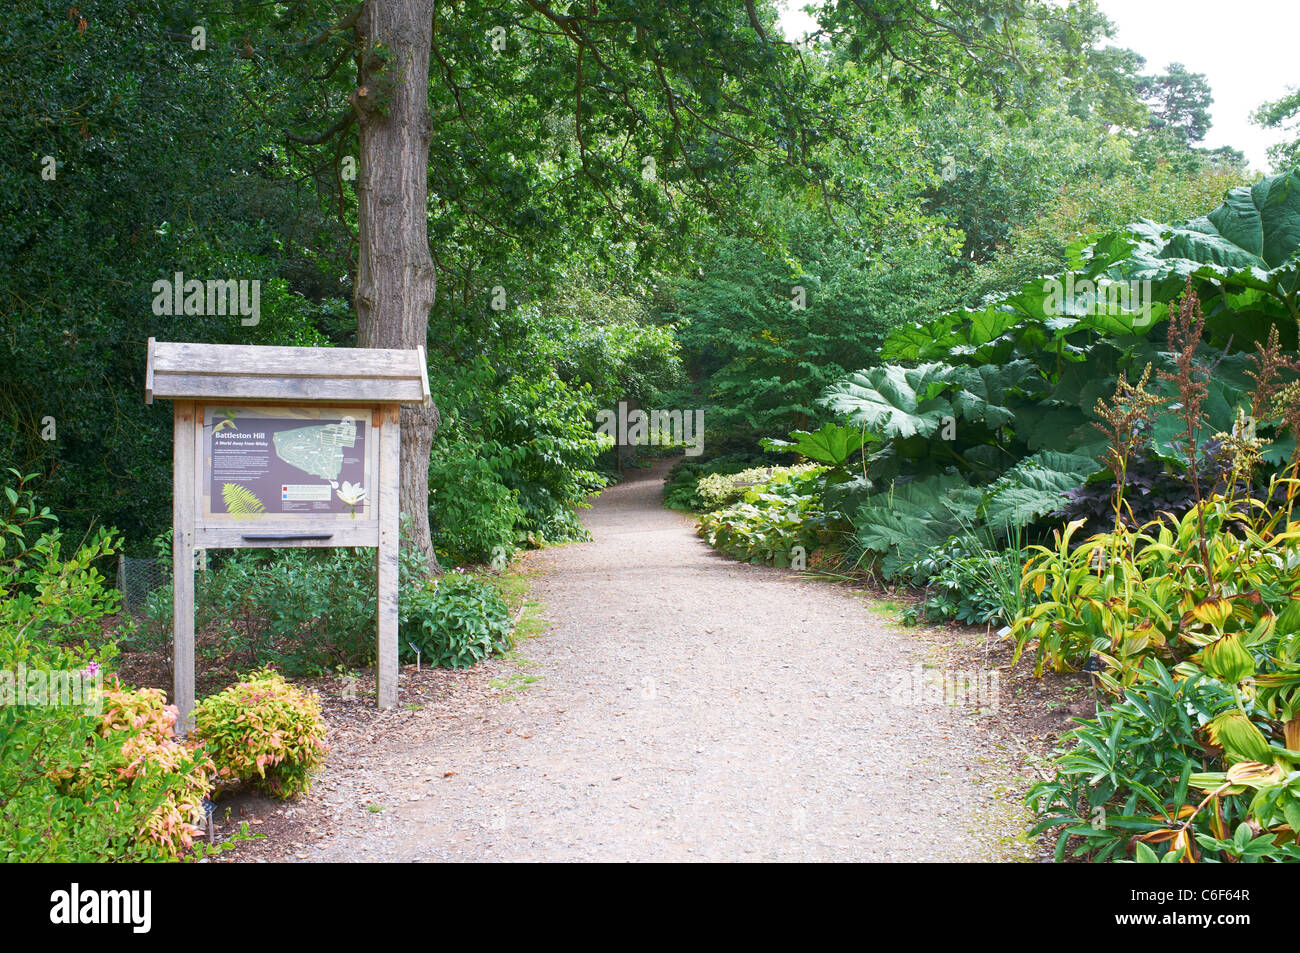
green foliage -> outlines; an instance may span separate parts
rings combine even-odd
[[[901,319],[900,309],[923,311],[929,288],[939,282],[944,260],[939,241],[889,254],[890,260],[864,264],[862,251],[815,211],[773,198],[790,213],[780,250],[767,249],[750,240],[719,239],[707,274],[680,281],[663,311],[663,317],[678,323],[679,336],[695,375],[707,380],[703,396],[709,407],[711,426],[723,431],[749,434],[782,432],[807,426],[817,418],[816,399],[823,389],[852,368],[870,365],[886,332]]]
[[[750,491],[760,487],[769,489],[793,482],[804,487],[815,477],[824,472],[825,468],[814,464],[804,464],[788,467],[759,467],[728,474],[720,473],[709,473],[698,480],[696,490],[704,511],[715,511],[743,499]]]
[[[431,384],[443,412],[443,424],[435,439],[430,466],[430,516],[438,549],[454,561],[488,561],[501,551],[508,555],[521,545],[587,538],[575,511],[588,505],[587,497],[605,484],[594,468],[604,445],[592,429],[596,408],[587,382],[565,384],[549,366],[534,367],[529,374],[501,374],[485,361],[474,361],[466,368],[435,379]]]
[[[8,76],[23,72],[37,94],[0,102],[0,149],[14,160],[0,169],[0,258],[8,264],[0,276],[0,463],[46,476],[45,495],[70,531],[79,535],[92,525],[122,526],[140,546],[169,519],[171,408],[141,401],[146,339],[191,340],[219,343],[328,344],[316,312],[326,298],[344,299],[331,258],[346,232],[300,183],[284,153],[282,128],[253,119],[235,77],[246,71],[224,3],[207,12],[208,49],[196,54],[187,40],[192,21],[165,3],[104,0],[70,18],[68,7],[42,1],[26,5],[0,41],[0,66]],[[242,326],[238,316],[153,315],[151,283],[178,272],[188,277],[261,280],[261,316],[257,326]],[[47,417],[57,432],[46,434]]]
[[[1208,338],[1222,349],[1230,342],[1239,350],[1266,340],[1269,327],[1278,326],[1284,334],[1283,343],[1295,348],[1294,326],[1300,277],[1296,254],[1300,246],[1298,169],[1228,191],[1223,204],[1205,215],[1165,225],[1143,220],[1071,247],[1069,271],[1078,293],[1069,297],[1060,294],[1066,274],[1030,280],[1014,293],[1002,295],[976,309],[957,311],[919,325],[896,329],[885,342],[881,353],[889,359],[995,361],[1024,356],[1046,370],[1064,361],[1085,362],[1098,338],[1109,338],[1129,347],[1165,321],[1169,302],[1182,295],[1187,278],[1206,306]],[[1150,316],[1118,294],[1128,282],[1150,282]]]
[[[1078,670],[1094,652],[1106,666],[1097,679],[1116,695],[1135,679],[1144,660],[1152,656],[1171,666],[1229,635],[1251,648],[1268,643],[1278,625],[1300,619],[1292,594],[1300,590],[1300,532],[1287,528],[1287,509],[1274,510],[1264,501],[1215,497],[1195,506],[1178,520],[1161,520],[1134,531],[1122,526],[1077,544],[1072,540],[1080,522],[1071,523],[1051,547],[1036,546],[1024,568],[1024,583],[1043,600],[1013,623],[1011,635],[1017,639],[1017,656],[1030,644],[1036,645],[1036,673],[1049,666],[1058,671]]]
[[[981,423],[995,429],[1011,422],[1016,414],[1003,404],[1012,389],[1020,387],[1033,375],[1033,367],[1026,361],[1014,361],[1001,366],[955,366],[933,363],[911,368],[889,365],[856,372],[827,389],[820,403],[870,432],[886,439],[934,435],[944,424],[947,417]]]
[[[197,703],[194,710],[194,739],[203,745],[216,767],[216,779],[225,782],[253,782],[276,798],[297,798],[309,790],[313,776],[326,760],[325,724],[321,716],[319,698],[315,693],[298,689],[273,670],[262,669],[252,672],[236,684]]]
[[[1019,528],[1035,522],[1042,517],[1059,513],[1065,504],[1065,491],[1078,487],[1096,468],[1094,457],[1081,454],[1069,454],[1052,451],[1041,451],[1025,458],[1010,468],[984,491],[975,513],[980,521],[1000,531],[1008,527]]]
[[[357,666],[372,663],[375,651],[376,597],[374,550],[367,548],[294,548],[241,550],[212,557],[209,569],[196,575],[196,627],[201,636],[197,650],[200,667],[210,673],[241,671],[271,665],[291,676],[328,674],[341,666]],[[163,650],[171,637],[171,586],[162,586],[150,594],[140,635],[129,642],[132,648]],[[399,558],[400,610],[406,612],[408,593],[417,590],[429,572],[418,552],[404,543]]]
[[[196,626],[215,634],[222,664],[249,666],[274,664],[291,674],[319,674],[372,658],[376,607],[373,550],[357,549],[290,549],[279,551],[235,551],[209,571],[198,574],[196,585]],[[157,598],[166,597],[166,589],[155,592]]]
[[[469,668],[497,653],[505,651],[513,646],[513,624],[508,609],[497,588],[491,583],[454,571],[430,581],[425,587],[404,592],[402,606],[400,632],[402,658],[414,662],[417,649],[422,663],[453,669]]]
[[[668,472],[664,486],[664,499],[666,508],[702,512],[708,510],[708,503],[699,495],[698,488],[700,480],[712,474],[724,475],[737,473],[752,468],[757,461],[752,455],[724,455],[704,461],[686,457],[678,461]]]
[[[0,514],[0,743],[0,857],[6,861],[89,862],[175,859],[189,847],[212,770],[208,760],[174,740],[175,708],[165,708],[160,692],[127,690],[103,681],[117,648],[98,634],[102,620],[117,610],[121,595],[108,587],[93,563],[115,552],[116,538],[102,530],[67,556],[50,510],[38,504],[25,479],[14,472],[14,482],[6,486]]]
[[[46,506],[40,505],[29,487],[35,475],[20,476],[16,470],[9,470],[14,480],[5,485],[0,507],[0,657],[15,663],[37,661],[48,645],[53,657],[61,657],[65,648],[80,652],[85,661],[105,661],[111,657],[112,648],[96,649],[91,644],[99,642],[100,620],[117,612],[121,596],[107,585],[96,564],[115,553],[121,541],[113,532],[100,528],[65,558],[63,533],[52,525],[58,521]]]
[[[1237,686],[1189,664],[1181,665],[1178,678],[1153,657],[1145,661],[1122,699],[1064,736],[1066,748],[1056,760],[1054,777],[1031,787],[1027,801],[1041,814],[1035,833],[1058,828],[1057,859],[1069,852],[1096,861],[1118,859],[1131,849],[1140,862],[1219,862],[1300,861],[1295,831],[1300,830],[1299,736],[1275,721]],[[1249,746],[1265,763],[1245,759],[1225,728],[1227,724],[1240,725],[1240,734],[1259,739]],[[1279,739],[1269,744],[1265,731]]]
[[[98,694],[99,679],[86,668],[80,674],[88,686],[85,704],[33,702],[0,705],[0,858],[12,862],[101,862],[175,860],[189,848],[203,816],[201,802],[210,789],[213,766],[207,757],[174,739],[175,708],[163,706],[161,693],[149,690],[130,691],[111,685]],[[38,665],[25,661],[26,671],[70,671],[71,656]]]
[[[906,607],[903,620],[910,625],[921,619],[933,622],[956,621],[969,625],[1000,625],[1009,623],[1022,613],[1026,606],[1026,596],[1021,584],[1021,571],[1026,555],[1019,533],[1013,533],[1010,543],[1002,548],[995,548],[982,541],[975,532],[969,530],[927,551],[923,556],[899,569],[898,576],[913,585],[924,587],[923,597],[919,603]]]
[[[1081,240],[1125,226],[1143,217],[1158,221],[1186,220],[1217,203],[1228,190],[1249,181],[1242,169],[1210,163],[1189,168],[1159,150],[1151,162],[1130,163],[1127,167],[1091,170],[1088,174],[1067,177],[1055,185],[1050,197],[1033,215],[1010,225],[1005,246],[989,261],[974,267],[968,304],[1016,288],[1040,276],[1060,273],[1070,267],[1070,247]]]
[[[751,563],[786,567],[798,562],[801,548],[805,568],[808,554],[819,546],[823,537],[824,523],[817,492],[821,467],[779,469],[771,480],[745,490],[739,501],[716,511],[707,512],[699,518],[699,534],[714,548],[728,555]]]
[[[831,423],[824,423],[818,430],[811,432],[799,430],[791,432],[789,441],[767,438],[760,442],[765,450],[796,453],[817,463],[838,467],[848,464],[852,455],[863,450],[865,444],[878,438],[864,431]]]
[[[1254,122],[1266,128],[1282,129],[1288,133],[1288,138],[1269,147],[1268,152],[1274,170],[1279,172],[1300,164],[1300,126],[1297,122],[1297,118],[1300,114],[1300,89],[1296,89],[1277,100],[1262,104],[1252,117]]]
[[[869,559],[886,579],[897,578],[905,565],[917,563],[927,553],[975,525],[985,526],[991,545],[998,539],[1020,536],[1021,531],[1060,509],[1066,502],[1061,491],[1079,485],[1097,464],[1088,456],[1043,452],[1025,458],[993,481],[979,488],[950,470],[906,482],[894,482],[887,491],[854,493],[852,484],[846,486],[840,505],[850,510],[855,528],[854,549],[860,563]]]
[[[828,388],[821,401],[828,409],[880,440],[867,456],[862,476],[826,490],[825,506],[852,518],[857,528],[855,554],[869,558],[887,578],[957,532],[961,521],[981,522],[997,533],[1038,525],[1080,497],[1080,486],[1101,479],[1105,452],[1098,401],[1114,393],[1120,374],[1135,380],[1150,365],[1159,381],[1153,393],[1166,402],[1179,401],[1177,356],[1148,340],[1152,327],[1164,323],[1172,300],[1171,280],[1234,283],[1251,291],[1217,296],[1205,325],[1241,329],[1246,340],[1257,339],[1262,314],[1269,327],[1292,324],[1290,265],[1276,260],[1295,253],[1300,234],[1291,224],[1294,191],[1290,178],[1280,177],[1230,192],[1224,206],[1184,226],[1166,227],[1142,223],[1073,249],[1071,274],[1050,281],[1039,279],[976,310],[959,310],[924,324],[896,329],[885,342],[883,354],[919,365],[889,364],[856,371]],[[1191,459],[1190,447],[1239,429],[1238,416],[1253,399],[1258,369],[1252,358],[1199,344],[1190,357],[1206,385],[1191,443],[1184,437],[1185,422],[1178,413],[1156,414],[1150,425],[1151,450],[1164,466],[1182,471],[1205,462]],[[1284,413],[1257,414],[1264,462],[1273,465],[1288,459],[1293,448]],[[1150,279],[1154,301],[1134,298],[1130,281]],[[1277,267],[1259,287],[1250,284],[1271,263]],[[1255,272],[1232,269],[1247,262],[1252,254]],[[1258,255],[1235,242],[1257,245]]]
[[[562,286],[554,297],[526,313],[527,339],[538,357],[553,365],[559,378],[572,387],[589,386],[592,400],[598,408],[611,408],[621,400],[634,401],[645,407],[658,406],[668,391],[684,383],[678,341],[673,327],[652,324],[644,300],[611,290],[602,292],[576,281]]]
[[[1137,92],[1151,105],[1150,127],[1175,137],[1183,143],[1198,142],[1205,137],[1211,124],[1209,108],[1213,101],[1209,85],[1204,74],[1190,72],[1181,63],[1170,63],[1166,74],[1143,76],[1137,85]]]
[[[896,484],[888,491],[871,496],[858,509],[854,517],[855,541],[859,564],[869,556],[879,559],[881,573],[888,579],[896,578],[903,566],[915,562],[950,537],[961,518],[970,519],[974,514],[973,505],[957,501],[959,492],[968,489],[960,477],[950,474],[913,482]]]
[[[506,486],[492,460],[475,453],[464,453],[473,443],[452,443],[447,453],[436,453],[430,469],[430,509],[437,528],[436,546],[440,554],[454,562],[489,562],[500,556],[509,557],[518,547],[527,523],[525,511],[518,501],[518,492]]]
[[[1054,777],[1031,787],[1027,801],[1041,816],[1034,833],[1060,828],[1056,849],[1057,860],[1063,859],[1073,839],[1072,853],[1100,861],[1122,858],[1134,836],[1186,852],[1195,830],[1208,831],[1213,820],[1226,829],[1244,819],[1243,805],[1236,799],[1223,799],[1217,811],[1196,815],[1197,825],[1179,839],[1177,830],[1200,798],[1189,792],[1191,773],[1200,769],[1205,752],[1197,731],[1229,702],[1230,694],[1221,686],[1202,676],[1176,680],[1157,660],[1148,661],[1123,700],[1101,711],[1064,736],[1065,752],[1056,759]]]

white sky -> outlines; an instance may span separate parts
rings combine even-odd
[[[1145,73],[1163,72],[1170,62],[1180,62],[1192,71],[1206,74],[1214,99],[1211,109],[1213,124],[1203,144],[1210,147],[1229,145],[1244,152],[1255,170],[1268,171],[1266,146],[1286,136],[1277,130],[1264,130],[1251,124],[1248,117],[1261,103],[1279,98],[1300,82],[1300,56],[1296,55],[1300,32],[1300,0],[1127,0],[1098,0],[1098,6],[1118,27],[1112,44],[1133,49],[1147,59]],[[814,27],[813,20],[801,11],[807,0],[777,0],[784,10],[780,23],[787,36],[798,37]]]

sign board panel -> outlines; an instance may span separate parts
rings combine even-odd
[[[363,546],[376,548],[376,696],[380,708],[397,704],[400,453],[400,405],[431,404],[424,347],[412,349],[275,347],[162,342],[148,339],[144,395],[148,404],[156,398],[173,400],[173,700],[179,711],[177,730],[182,736],[190,726],[195,694],[194,661],[195,549],[300,546]]]
[[[350,407],[255,407],[235,405],[205,405],[202,412],[201,521],[210,524],[232,521],[291,520],[307,517],[319,521],[373,518],[376,442],[369,408]]]

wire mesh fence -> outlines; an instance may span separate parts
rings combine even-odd
[[[168,559],[127,557],[123,555],[119,557],[116,587],[122,594],[123,599],[122,604],[123,610],[137,616],[142,613],[151,593],[170,584],[171,578],[171,565]]]

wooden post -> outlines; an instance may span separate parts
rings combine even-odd
[[[400,407],[394,403],[381,406],[375,418],[380,421],[379,431],[378,504],[379,536],[377,550],[377,705],[382,708],[396,707],[398,697],[398,611],[400,522],[399,515]]]
[[[194,699],[195,580],[194,561],[196,509],[195,502],[196,473],[194,464],[196,445],[195,429],[196,405],[191,401],[175,401],[174,408],[173,564],[173,702],[179,710],[176,732],[178,736],[184,736],[192,726]]]

